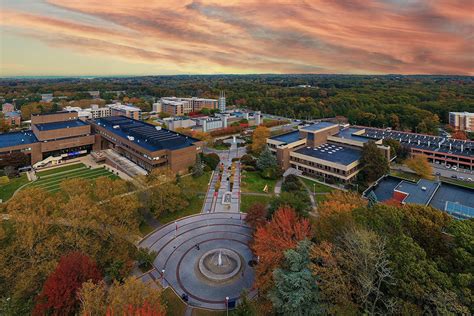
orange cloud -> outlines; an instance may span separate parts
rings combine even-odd
[[[49,6],[95,19],[73,20],[57,15],[22,12],[3,7],[0,23],[22,34],[30,34],[34,31],[38,32],[37,38],[53,46],[69,47],[87,54],[102,54],[134,62],[161,64],[176,68],[177,72],[218,72],[333,73],[389,73],[474,74],[473,18],[474,1],[407,1],[385,0],[374,1],[356,0],[352,1],[328,0],[300,2],[252,0],[238,1],[199,0],[193,1],[84,0],[78,1],[48,0]]]

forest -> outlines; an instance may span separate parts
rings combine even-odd
[[[103,99],[108,102],[117,97],[123,101],[133,103],[150,112],[153,101],[162,96],[191,96],[217,98],[221,90],[225,91],[228,104],[292,118],[313,119],[341,116],[348,117],[349,123],[377,127],[388,127],[409,131],[436,134],[438,125],[447,123],[449,111],[463,111],[474,112],[474,78],[459,76],[413,76],[391,75],[381,76],[355,75],[190,75],[121,78],[94,78],[90,79],[74,78],[39,79],[0,79],[0,95],[7,102],[14,102],[20,108],[41,100],[40,93],[54,93],[54,96],[66,96],[58,106],[45,106],[43,111],[52,111],[64,104],[64,100],[77,101],[90,98],[86,91],[99,90]]]

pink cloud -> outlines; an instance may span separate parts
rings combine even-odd
[[[363,73],[421,73],[474,74],[474,46],[472,36],[474,29],[472,15],[474,5],[473,1],[418,1],[411,5],[401,5],[394,1],[351,1],[325,0],[305,2],[274,1],[270,4],[264,0],[228,1],[209,0],[193,1],[83,0],[79,1],[49,0],[49,5],[93,17],[109,23],[87,23],[73,20],[67,21],[59,16],[36,15],[5,9],[1,22],[22,31],[38,30],[40,39],[51,45],[83,49],[84,53],[94,53],[105,54],[132,61],[173,65],[182,72],[205,68],[210,72],[224,72]]]

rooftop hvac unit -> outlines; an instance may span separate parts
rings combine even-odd
[[[114,125],[113,128],[115,129],[117,129],[121,126],[117,125]]]
[[[135,140],[134,139],[134,137],[132,136],[127,136],[127,138],[131,141]]]
[[[158,131],[162,129],[161,126],[156,126],[157,127],[155,127],[157,131],[158,129]]]
[[[422,191],[426,191],[427,189],[427,188],[423,186],[421,187]]]

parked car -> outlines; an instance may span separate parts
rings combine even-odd
[[[454,166],[453,165],[452,170],[456,170],[455,171],[458,169],[456,168],[458,167]]]
[[[440,176],[442,174],[440,172],[436,172],[436,176]]]
[[[451,165],[447,164],[445,167],[448,169],[452,168],[451,167]]]
[[[473,182],[473,179],[469,177],[468,179],[467,177],[467,181],[472,182]]]
[[[457,175],[451,175],[451,178],[456,179],[457,179]]]

